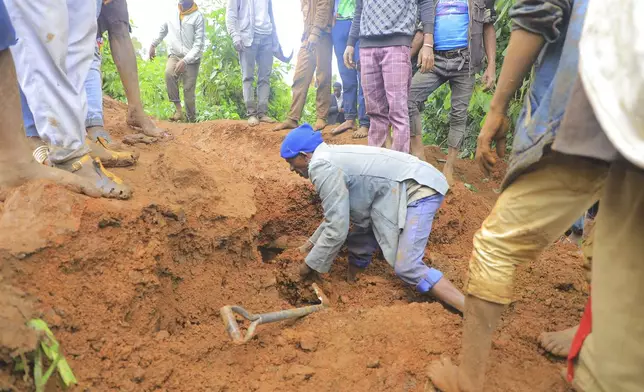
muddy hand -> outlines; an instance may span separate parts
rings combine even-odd
[[[487,115],[485,122],[477,140],[477,146],[475,159],[480,168],[485,175],[489,176],[491,171],[495,165],[497,161],[492,149],[492,142],[496,142],[496,149],[498,157],[501,158],[505,155],[507,132],[509,128],[509,120],[505,114],[493,111],[490,111]]]

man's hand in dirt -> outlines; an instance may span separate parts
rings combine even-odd
[[[306,47],[307,51],[312,52],[314,52],[317,46],[318,39],[319,39],[318,35],[311,33],[308,38],[306,42]]]
[[[177,74],[177,75],[182,73],[185,71],[186,65],[185,61],[182,59],[176,64],[175,69],[175,74]]]
[[[486,116],[485,122],[477,140],[477,146],[475,159],[485,176],[489,176],[492,169],[496,163],[497,159],[492,150],[492,141],[496,142],[496,151],[499,158],[502,158],[505,154],[507,132],[509,128],[509,119],[503,112],[491,109]]]
[[[423,46],[420,51],[418,57],[418,64],[421,73],[426,73],[430,71],[434,68],[434,57],[433,48],[428,46]]]
[[[156,57],[156,47],[153,45],[151,45],[149,51],[149,59],[152,60]]]
[[[485,90],[490,90],[494,86],[496,77],[496,71],[495,66],[488,66],[485,71],[481,78],[481,82],[483,83]]]
[[[345,66],[350,69],[354,69],[356,68],[356,64],[354,60],[354,55],[355,51],[353,46],[347,46],[343,55],[343,58]]]

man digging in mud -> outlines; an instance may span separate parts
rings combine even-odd
[[[349,253],[348,281],[354,281],[358,272],[365,269],[370,263],[374,252],[380,247],[385,258],[403,281],[414,286],[419,293],[428,293],[462,312],[464,305],[464,296],[441,272],[424,264],[422,259],[431,230],[433,219],[443,200],[448,187],[445,177],[431,165],[405,153],[376,147],[349,145],[331,146],[324,143],[321,134],[313,130],[310,125],[305,124],[290,132],[282,143],[281,155],[300,176],[311,180],[322,201],[325,219],[301,250],[309,253],[299,271],[303,278],[314,277],[319,273],[327,273],[342,245],[347,242]]]

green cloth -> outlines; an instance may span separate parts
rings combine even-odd
[[[340,0],[338,5],[337,10],[338,19],[353,19],[355,11],[356,5],[356,0]]]

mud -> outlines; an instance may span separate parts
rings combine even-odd
[[[345,282],[346,254],[343,250],[321,286],[330,299],[331,308],[300,320],[259,326],[257,337],[244,346],[232,345],[219,316],[220,306],[238,304],[253,312],[273,311],[311,302],[315,294],[295,281],[292,271],[303,259],[297,248],[323,219],[318,200],[309,183],[290,172],[278,155],[278,146],[286,132],[273,133],[264,124],[249,130],[244,122],[218,121],[198,124],[162,124],[177,136],[174,141],[134,147],[142,154],[135,168],[113,170],[131,184],[136,191],[131,201],[92,199],[76,195],[48,183],[33,183],[14,190],[0,207],[1,273],[14,288],[14,297],[50,323],[80,383],[76,391],[177,391],[432,391],[426,375],[427,364],[445,354],[457,358],[461,336],[462,318],[431,299],[420,296],[395,277],[390,267],[379,257],[353,286]],[[542,330],[556,330],[577,324],[588,292],[577,248],[570,244],[554,244],[539,260],[518,268],[514,302],[505,313],[494,341],[486,391],[567,391],[559,373],[565,362],[545,355],[536,342]],[[493,206],[503,170],[485,180],[471,161],[459,161],[455,173],[459,180],[436,217],[425,259],[461,288],[466,275],[473,234]],[[0,326],[0,364],[7,352],[34,344],[32,335],[22,327],[26,314]],[[107,126],[117,137],[128,133],[124,106],[109,99],[105,101]],[[442,168],[443,153],[434,148],[426,148],[430,163]],[[354,143],[349,133],[331,139],[329,126],[325,134],[331,143]],[[10,380],[8,366],[0,366],[0,380]],[[6,308],[9,296],[2,288],[0,304]]]

